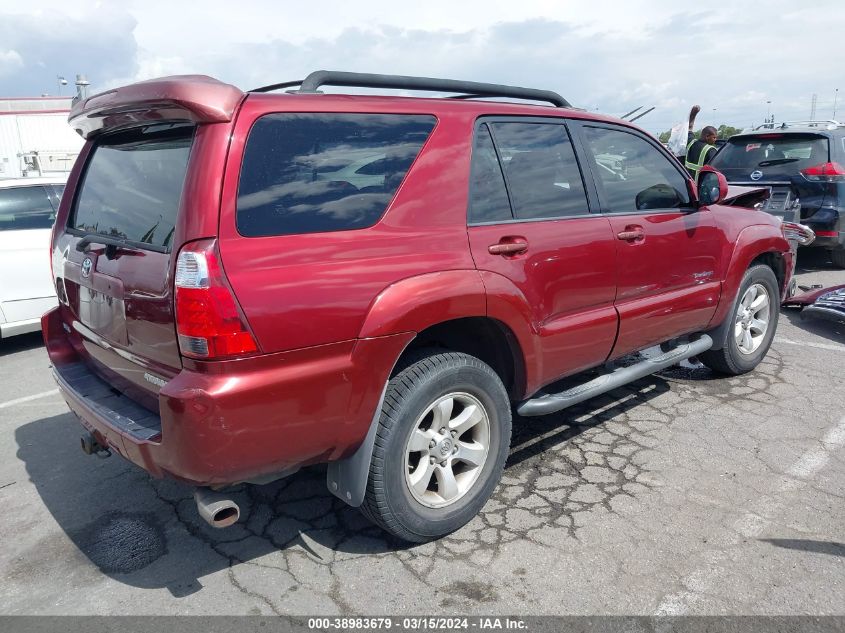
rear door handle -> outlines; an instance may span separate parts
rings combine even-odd
[[[634,226],[630,226],[618,233],[617,238],[623,241],[641,241],[646,237],[642,227]]]
[[[488,253],[495,255],[513,255],[522,253],[528,250],[528,242],[522,238],[503,238],[499,242],[488,247]]]

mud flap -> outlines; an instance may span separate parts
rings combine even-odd
[[[327,484],[329,491],[349,505],[356,508],[362,505],[366,491],[372,454],[383,403],[386,395],[387,385],[385,385],[366,436],[363,442],[353,454],[346,458],[328,463],[327,472]]]

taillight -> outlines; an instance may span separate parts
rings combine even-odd
[[[845,182],[845,167],[835,162],[829,162],[814,166],[799,171],[806,180],[814,182]]]
[[[180,252],[177,261],[175,279],[175,303],[176,325],[180,349],[183,355],[201,359],[221,358],[254,353],[258,351],[258,347],[239,310],[220,264],[215,240],[205,240],[186,245]]]

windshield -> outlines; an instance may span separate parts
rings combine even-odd
[[[747,169],[751,170],[784,164],[786,170],[793,172],[828,161],[828,141],[826,137],[814,135],[778,135],[766,134],[758,136],[744,136],[731,138],[726,145],[712,160],[711,165],[719,170],[738,169]]]
[[[88,163],[70,227],[79,231],[114,237],[128,242],[170,248],[193,136],[193,126],[168,124],[152,126],[107,136],[98,142]]]

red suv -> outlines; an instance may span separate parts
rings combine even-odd
[[[57,384],[86,429],[81,445],[87,453],[117,452],[156,477],[171,477],[196,486],[199,511],[211,525],[229,525],[240,511],[226,493],[228,484],[269,482],[309,464],[328,462],[328,489],[388,531],[409,541],[425,541],[453,531],[475,516],[497,484],[509,449],[512,406],[521,416],[546,415],[695,355],[715,371],[736,375],[753,369],[767,352],[776,328],[779,303],[792,271],[790,249],[776,218],[756,210],[726,206],[727,186],[721,174],[707,167],[697,189],[680,164],[651,136],[623,121],[577,110],[554,92],[472,82],[320,71],[303,80],[245,92],[205,76],[181,76],[142,82],[90,97],[73,108],[69,122],[87,141],[68,182],[52,236],[52,268],[60,306],[43,316],[43,329]],[[436,91],[456,96],[435,98],[321,94],[320,85]],[[659,351],[629,359],[633,353],[659,345]],[[599,368],[573,387],[578,373]]]

